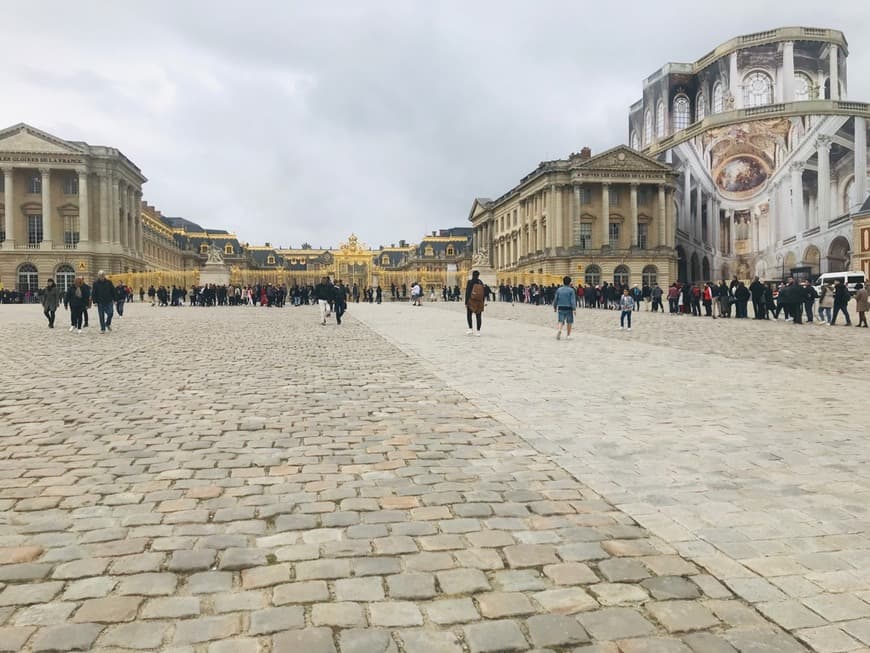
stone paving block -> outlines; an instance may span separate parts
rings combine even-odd
[[[431,622],[440,625],[449,625],[459,623],[465,623],[479,620],[480,616],[473,602],[470,598],[456,598],[450,599],[437,600],[430,603],[426,604],[426,611]]]
[[[870,645],[870,619],[860,619],[858,620],[838,623],[840,624],[837,625],[850,635],[866,645]]]
[[[147,573],[123,577],[117,587],[116,592],[121,595],[130,595],[153,596],[169,595],[174,593],[176,589],[178,580],[176,575],[171,573]]]
[[[47,602],[53,599],[61,590],[64,584],[58,581],[50,582],[21,585],[8,585],[0,594],[0,606],[27,605]]]
[[[11,582],[26,581],[46,579],[52,572],[54,566],[49,563],[23,563],[0,566],[0,582]]]
[[[598,568],[601,574],[610,582],[636,582],[641,581],[649,577],[650,573],[639,560],[634,559],[616,558],[604,560],[598,563]]]
[[[477,549],[468,548],[452,552],[455,558],[458,566],[462,567],[473,568],[484,570],[495,570],[504,568],[505,566],[497,550],[491,549]]]
[[[341,631],[339,635],[339,645],[342,653],[398,653],[398,648],[391,636],[390,631],[370,628],[368,629],[346,629]]]
[[[392,627],[399,627],[418,626],[423,624],[423,618],[417,605],[413,602],[391,601],[390,602],[374,603],[369,604],[370,619],[373,626]]]
[[[625,640],[619,642],[620,650],[624,653],[692,653],[691,649],[684,643],[678,639],[659,637],[644,638]]]
[[[230,571],[239,570],[251,567],[263,566],[267,563],[266,556],[266,552],[259,549],[229,548],[222,552],[219,565],[219,570]]]
[[[530,648],[528,643],[518,625],[515,621],[507,620],[491,621],[468,625],[463,628],[466,643],[472,653],[491,653],[513,651],[523,651]]]
[[[362,605],[357,603],[345,602],[334,602],[330,603],[323,603],[312,605],[311,620],[315,626],[358,627],[366,626],[366,618]]]
[[[465,536],[472,547],[479,548],[493,548],[510,546],[516,543],[514,538],[509,532],[494,530],[485,530],[483,531],[467,533]]]
[[[114,588],[118,581],[115,578],[105,577],[83,579],[69,583],[66,590],[63,595],[63,599],[72,601],[91,598],[100,598],[105,596]]]
[[[437,572],[436,577],[441,590],[445,594],[471,594],[476,592],[487,591],[491,589],[490,585],[485,574],[480,569],[468,569],[463,568]]]
[[[38,604],[22,608],[16,615],[14,619],[14,625],[19,626],[50,626],[59,625],[65,622],[69,616],[78,606],[75,602],[51,602],[50,603]]]
[[[723,635],[725,639],[741,653],[766,653],[771,650],[780,653],[806,653],[806,648],[791,636],[781,631],[772,629],[768,626],[754,629],[733,629],[726,631]]]
[[[860,647],[860,643],[837,626],[828,625],[822,627],[797,630],[795,634],[799,640],[807,644],[815,651],[822,653],[839,653],[849,651],[855,651]]]
[[[232,572],[209,571],[193,574],[187,580],[187,587],[188,591],[194,594],[209,594],[229,591],[232,586]]]
[[[656,631],[656,627],[642,616],[637,610],[629,608],[621,608],[615,607],[581,613],[576,617],[581,624],[594,640],[618,640],[653,635]]]
[[[705,595],[713,599],[728,599],[734,597],[730,590],[717,580],[711,576],[703,574],[701,575],[695,575],[691,577],[692,582],[696,584]]]
[[[242,587],[245,589],[257,589],[289,582],[291,580],[288,566],[282,564],[270,565],[272,566],[250,568],[242,570],[241,575]]]
[[[589,636],[576,619],[561,615],[538,615],[530,618],[525,622],[533,646],[541,648],[551,647],[562,647],[590,642]]]
[[[330,595],[326,582],[321,580],[311,581],[299,582],[276,586],[273,591],[273,601],[275,605],[281,605],[293,603],[315,603],[329,600]]]
[[[535,593],[532,598],[547,612],[561,614],[571,614],[583,611],[596,609],[599,605],[589,594],[579,587],[553,589]]]
[[[140,618],[145,619],[176,619],[184,617],[191,617],[200,615],[200,599],[197,597],[164,597],[149,600],[143,607],[140,614]]]
[[[208,648],[208,653],[259,653],[262,649],[258,640],[254,638],[239,637],[224,641],[211,643]]]
[[[386,579],[389,596],[395,599],[423,599],[430,598],[436,595],[435,583],[435,579],[434,575],[425,573],[406,573],[389,576]]]
[[[644,607],[670,632],[684,632],[707,629],[719,625],[719,621],[712,612],[699,602],[691,601],[676,601],[650,602]]]
[[[610,606],[644,602],[650,597],[647,593],[641,586],[625,583],[597,583],[588,587],[588,591],[592,593],[601,605],[606,605]]]
[[[580,562],[585,561],[605,559],[609,557],[608,553],[604,551],[598,542],[575,542],[568,544],[562,544],[556,548],[559,557],[566,562],[571,561]]]
[[[0,548],[0,565],[6,565],[32,562],[38,559],[44,551],[43,547],[39,546],[22,546],[18,547],[8,547]]]
[[[712,611],[720,620],[733,627],[757,627],[765,625],[768,623],[758,612],[739,601],[735,600],[705,600],[702,604]]]
[[[385,597],[382,578],[373,576],[369,577],[336,580],[334,585],[335,597],[337,601],[362,601],[366,602],[375,601],[383,601]]]
[[[251,635],[264,635],[297,628],[301,629],[305,627],[304,608],[296,606],[291,607],[267,608],[253,612],[250,617],[250,625],[247,632]]]
[[[110,569],[111,575],[128,574],[135,574],[159,571],[163,563],[164,558],[164,554],[160,553],[141,553],[122,557],[114,560],[111,565]]]
[[[167,564],[167,569],[174,572],[184,572],[203,571],[211,569],[216,559],[217,551],[205,549],[187,551],[174,551]]]
[[[819,615],[831,622],[844,621],[870,617],[870,605],[854,596],[847,594],[834,595],[830,594],[824,594],[803,599],[803,604]]]
[[[235,615],[225,615],[221,616],[214,616],[178,621],[175,626],[175,635],[173,640],[175,644],[193,644],[216,640],[222,640],[239,633],[240,629],[239,617]]]
[[[459,638],[452,632],[446,631],[417,630],[399,630],[398,637],[402,642],[404,653],[464,653]]]
[[[524,594],[517,592],[512,593],[498,592],[491,592],[487,593],[479,594],[476,597],[480,612],[486,618],[493,619],[530,614],[534,613],[535,609],[529,600]]]
[[[544,590],[550,588],[550,581],[535,569],[524,569],[522,570],[512,570],[498,571],[493,574],[493,585],[495,589],[503,591],[527,591]]]
[[[225,613],[256,610],[263,608],[268,602],[268,598],[266,592],[256,591],[234,591],[226,593],[216,594],[209,597],[215,613]]]
[[[156,649],[160,648],[169,627],[167,623],[151,622],[132,622],[108,627],[102,634],[99,641],[100,645],[108,647],[116,647],[126,649]]]
[[[100,576],[105,572],[110,560],[98,558],[89,558],[65,563],[57,566],[52,574],[52,578],[62,580],[76,579],[96,576]]]
[[[581,563],[559,563],[561,564],[548,565],[543,568],[543,572],[555,585],[566,585],[589,584],[600,582],[598,578],[588,565]]]
[[[92,599],[85,601],[75,614],[72,620],[77,623],[113,623],[130,621],[134,619],[143,600],[139,597],[110,597],[108,598]]]
[[[826,621],[796,600],[768,603],[759,603],[755,607],[764,615],[787,630],[794,630],[800,628],[814,628],[826,625]]]
[[[701,593],[697,585],[684,578],[676,576],[656,576],[658,577],[648,578],[640,583],[655,598],[659,600],[676,599],[695,599],[700,597]]]
[[[0,627],[0,653],[17,653],[23,649],[26,642],[35,631],[35,627]]]
[[[556,555],[556,551],[555,547],[546,545],[521,544],[505,547],[503,550],[508,566],[512,568],[534,567],[553,564],[560,562]]]
[[[325,560],[303,561],[295,564],[295,573],[297,580],[334,579],[351,577],[351,562],[347,559],[323,559]]]
[[[735,649],[721,636],[709,633],[693,633],[683,637],[684,643],[695,653],[737,653]]]
[[[277,634],[272,639],[272,653],[278,653],[321,653],[336,653],[331,628],[306,628],[299,630],[292,630]]]
[[[39,630],[33,637],[30,644],[34,653],[62,651],[89,651],[103,627],[102,625],[90,623],[69,624],[44,628]]]

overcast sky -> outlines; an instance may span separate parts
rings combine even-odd
[[[0,28],[6,59],[0,66],[0,124],[25,122],[62,138],[118,147],[149,177],[143,196],[167,215],[185,217],[207,227],[233,230],[243,241],[295,247],[306,240],[315,246],[337,245],[353,231],[369,246],[416,239],[434,229],[465,225],[474,196],[500,196],[542,160],[563,157],[587,144],[595,153],[627,141],[628,106],[640,97],[643,79],[668,61],[693,61],[732,36],[781,26],[803,25],[843,29],[849,42],[849,98],[870,102],[870,14],[865,0],[795,0],[779,3],[738,0],[715,4],[705,0],[607,1],[378,2],[373,0],[311,2],[205,1],[54,2],[33,0],[7,5]]]

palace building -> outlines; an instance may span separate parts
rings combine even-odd
[[[731,277],[776,279],[791,274],[810,276],[852,268],[851,254],[855,244],[851,217],[868,197],[867,136],[868,103],[848,100],[847,66],[848,45],[841,31],[806,27],[787,27],[735,37],[692,63],[669,63],[643,81],[643,97],[630,108],[629,141],[633,148],[672,166],[679,177],[676,188],[676,250],[679,279],[694,281]]]
[[[78,274],[94,275],[98,268],[113,272],[143,269],[144,227],[139,210],[145,178],[137,166],[115,148],[89,145],[83,142],[63,140],[24,124],[19,124],[0,131],[0,198],[3,202],[0,228],[0,285],[35,290],[47,276],[54,277],[63,289]]]
[[[475,252],[485,252],[499,282],[508,284],[559,283],[562,276],[569,275],[586,285],[597,285],[603,281],[634,285],[659,283],[663,287],[676,279],[675,234],[675,176],[668,165],[623,145],[593,157],[588,147],[566,159],[543,162],[510,190],[497,199],[475,199],[468,217],[473,226],[473,247]]]

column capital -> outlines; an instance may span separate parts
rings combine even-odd
[[[50,174],[51,169],[47,167],[41,167],[40,166],[39,171],[43,177],[49,176]]]
[[[609,187],[610,186],[612,182],[610,181],[600,181],[601,185],[605,187]]]
[[[629,185],[632,190],[636,190],[640,185],[640,182],[635,181],[631,181]]]
[[[0,170],[7,176],[12,174],[14,170],[14,166],[10,164],[7,164],[0,166]]]
[[[802,172],[805,168],[806,164],[802,161],[797,161],[799,162],[794,162],[790,164],[789,168],[792,173],[798,172]]]
[[[826,135],[820,135],[816,140],[816,147],[820,150],[824,149],[826,150],[830,150],[833,140],[832,136]]]
[[[85,166],[77,166],[75,169],[78,175],[85,175],[89,174],[89,169]]]

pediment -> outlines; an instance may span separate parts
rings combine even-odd
[[[487,205],[492,201],[487,198],[476,198],[473,203],[469,213],[469,221],[473,222],[476,217],[481,214],[487,211]]]
[[[576,168],[586,170],[619,170],[653,172],[671,172],[672,168],[627,146],[618,146],[581,162]]]
[[[24,124],[20,124],[0,132],[0,151],[14,152],[62,154],[71,154],[80,155],[84,153],[82,147],[63,140]]]

